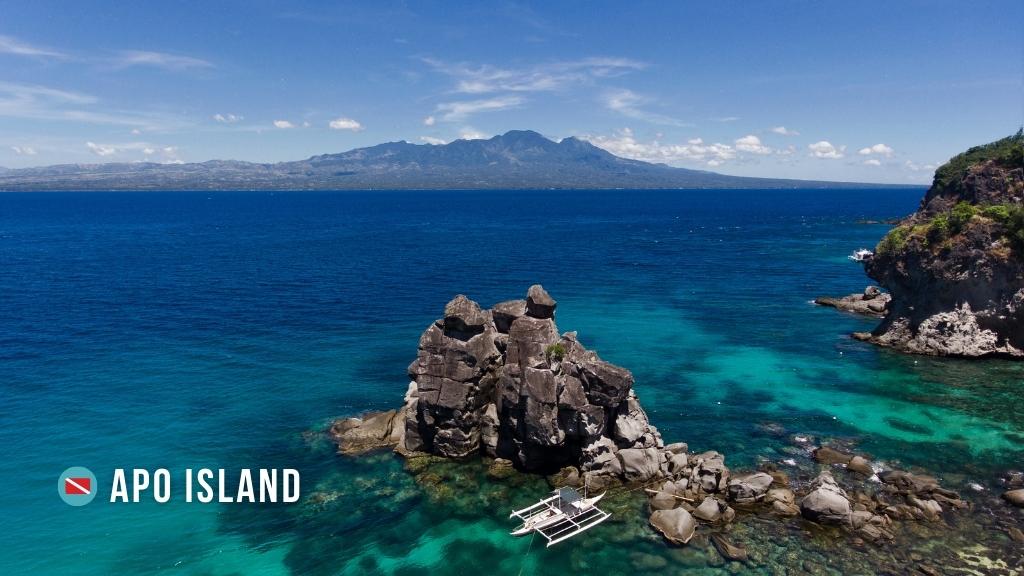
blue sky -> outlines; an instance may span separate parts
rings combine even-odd
[[[533,129],[555,139],[576,135],[623,156],[732,174],[904,183],[930,181],[934,167],[965,148],[1013,133],[1024,121],[1024,2],[635,2],[627,3],[285,2],[65,2],[0,0],[0,166],[15,167],[72,162],[142,161],[173,162],[228,158],[258,161],[290,160],[394,140],[429,143],[495,135],[510,129]]]

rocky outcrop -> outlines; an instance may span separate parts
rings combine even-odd
[[[873,332],[856,334],[857,338],[907,352],[932,355],[973,357],[996,356],[1024,358],[1024,159],[1024,136],[1020,134],[985,146],[971,149],[940,168],[918,211],[905,219],[880,242],[873,257],[866,261],[866,272],[893,296],[883,321]]]
[[[559,335],[555,322],[556,301],[538,284],[529,288],[526,299],[501,302],[488,311],[461,294],[446,305],[443,317],[430,325],[420,337],[417,357],[407,369],[411,380],[401,413],[401,437],[395,439],[399,453],[423,452],[453,458],[482,455],[510,460],[520,469],[550,473],[568,466],[576,467],[584,479],[600,483],[611,479],[640,483],[667,476],[673,466],[680,467],[680,458],[665,447],[656,428],[651,425],[633,389],[633,376],[628,370],[602,360],[595,352],[587,350],[572,332]],[[337,435],[342,443],[367,435],[348,431]],[[356,441],[360,447],[372,444]]]
[[[840,310],[867,316],[884,317],[886,311],[892,295],[882,292],[877,286],[868,286],[862,293],[852,294],[841,298],[821,297],[815,299],[814,303],[823,306],[836,308]]]

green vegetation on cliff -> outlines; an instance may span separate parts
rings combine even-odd
[[[960,191],[963,178],[971,166],[989,161],[995,162],[998,166],[1010,169],[1024,166],[1024,129],[1020,129],[1016,134],[988,144],[974,147],[954,157],[937,169],[934,177],[933,186]]]
[[[1024,259],[1024,206],[1020,205],[1021,182],[1021,170],[1024,166],[1024,130],[1019,130],[1016,134],[985,145],[974,147],[954,157],[936,171],[933,184],[919,212],[892,229],[877,245],[876,253],[883,256],[900,254],[907,250],[929,250],[933,252],[952,247],[964,233],[978,226],[984,226],[994,241],[1005,240],[1002,252]],[[932,197],[951,199],[956,202],[950,206],[949,200],[930,202]],[[983,165],[985,172],[978,171]]]

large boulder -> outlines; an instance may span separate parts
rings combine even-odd
[[[852,512],[851,503],[845,491],[840,487],[829,473],[823,472],[816,480],[814,484],[815,488],[808,495],[804,497],[800,504],[800,510],[802,515],[809,520],[823,524],[849,525]]]
[[[631,448],[618,450],[618,456],[622,466],[622,472],[626,481],[643,482],[661,475],[661,451],[656,448]]]
[[[650,517],[650,524],[670,542],[679,545],[686,545],[692,538],[696,528],[696,523],[690,513],[681,507],[667,510],[655,510]]]
[[[540,284],[536,284],[529,287],[526,303],[526,311],[528,315],[537,318],[553,318],[557,303]]]
[[[773,481],[773,477],[767,473],[761,472],[731,478],[728,483],[728,492],[730,500],[740,503],[752,503],[763,499],[767,492]]]
[[[347,418],[334,421],[329,430],[329,434],[337,443],[340,452],[351,455],[363,453],[375,449],[395,446],[400,437],[396,429],[404,427],[404,411],[389,410],[384,412],[369,413],[362,418]]]

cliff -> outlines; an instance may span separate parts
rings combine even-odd
[[[907,352],[932,355],[978,357],[993,356],[1024,357],[1024,135],[1018,134],[958,155],[937,170],[934,181],[915,213],[902,220],[877,246],[874,257],[865,262],[867,274],[890,292],[892,298],[883,321],[871,334],[855,334],[858,338]]]

